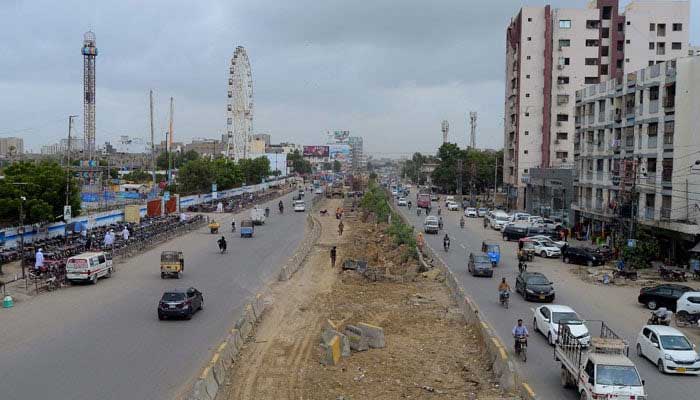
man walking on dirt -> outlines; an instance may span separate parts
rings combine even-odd
[[[336,248],[336,246],[333,246],[330,251],[330,255],[332,268],[336,267],[335,266],[337,253]]]
[[[344,227],[344,225],[342,221],[342,219],[339,223],[338,228],[339,236],[342,236]]]

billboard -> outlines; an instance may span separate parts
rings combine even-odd
[[[333,139],[337,142],[343,142],[347,141],[347,140],[350,135],[350,131],[348,130],[337,130],[333,131]]]
[[[270,171],[274,173],[275,169],[276,170],[280,171],[281,175],[286,175],[287,171],[288,162],[287,158],[287,154],[277,153],[266,153],[262,155],[269,159],[270,165]]]
[[[303,157],[328,157],[329,153],[329,146],[303,146]]]
[[[350,162],[350,146],[346,144],[335,144],[328,146],[329,150],[329,158],[332,160],[337,160],[341,162],[341,163],[346,162]]]

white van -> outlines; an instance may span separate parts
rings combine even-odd
[[[71,257],[67,260],[66,267],[66,279],[71,282],[84,281],[95,284],[100,277],[110,277],[113,272],[113,261],[110,254],[102,252],[87,252]]]
[[[255,225],[263,225],[265,222],[266,218],[264,209],[260,208],[259,206],[255,206],[251,211],[251,219]]]
[[[490,222],[490,224],[493,229],[498,230],[502,229],[509,221],[509,215],[503,211],[495,211],[492,215]]]

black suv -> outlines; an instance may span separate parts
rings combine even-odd
[[[502,234],[503,240],[507,241],[512,240],[518,240],[528,236],[529,227],[522,225],[514,224],[510,224],[502,229]]]
[[[187,289],[178,289],[167,291],[163,294],[158,304],[157,312],[160,321],[168,317],[183,317],[190,320],[196,311],[203,309],[203,294],[195,288],[191,287]]]
[[[653,287],[645,287],[641,288],[638,298],[638,302],[644,304],[649,310],[654,310],[660,307],[664,307],[674,312],[676,311],[676,305],[677,301],[685,292],[695,290],[690,287],[684,285],[672,284],[661,284]]]
[[[604,265],[604,259],[599,255],[597,255],[592,251],[586,248],[578,247],[573,247],[565,246],[562,250],[562,255],[564,263],[572,263],[590,266]]]
[[[525,300],[539,300],[549,302],[553,302],[555,297],[555,293],[552,282],[543,274],[538,272],[524,272],[519,274],[516,280],[515,290],[522,295]]]

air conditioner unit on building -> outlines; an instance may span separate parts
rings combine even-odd
[[[558,64],[557,67],[557,69],[562,70],[564,69],[564,65],[560,64]]]
[[[560,142],[559,138],[558,140],[557,138],[555,141],[555,144],[559,144]]]
[[[567,163],[567,158],[562,158],[561,161],[563,163]]]
[[[563,125],[561,121],[557,121],[556,124],[556,126],[561,127]]]

